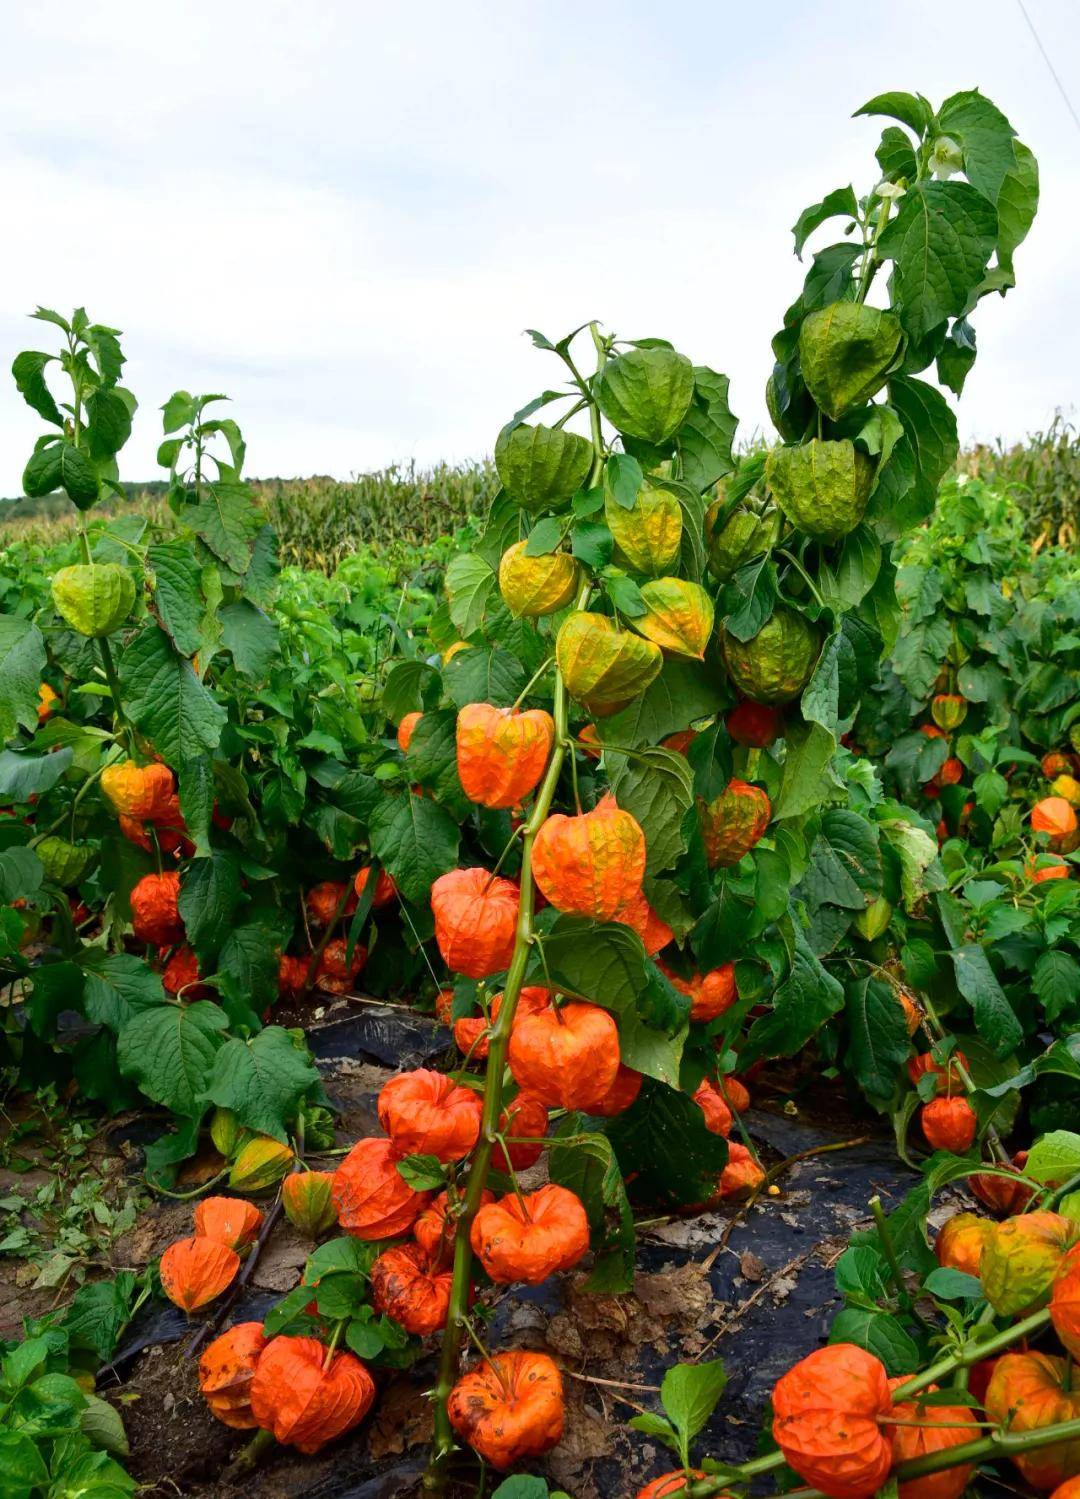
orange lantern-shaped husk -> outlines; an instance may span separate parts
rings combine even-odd
[[[358,943],[353,947],[351,959],[347,959],[348,945],[346,938],[334,938],[326,945],[318,964],[314,981],[316,987],[326,992],[336,994],[346,994],[350,992],[366,961],[367,949]]]
[[[893,1465],[965,1444],[980,1436],[973,1413],[967,1406],[931,1405],[912,1401],[893,1405],[892,1419],[910,1424],[893,1426]],[[898,1484],[898,1499],[960,1499],[974,1471],[974,1464],[962,1464]],[[904,1377],[890,1382],[895,1387],[904,1384]]]
[[[965,1097],[953,1097],[942,1096],[933,1099],[922,1107],[920,1114],[920,1123],[924,1136],[932,1148],[946,1150],[959,1154],[965,1152],[974,1141],[978,1122],[975,1112]]]
[[[453,1279],[452,1269],[435,1268],[425,1250],[418,1244],[404,1244],[387,1249],[376,1260],[371,1271],[371,1288],[373,1305],[379,1312],[392,1318],[411,1334],[422,1337],[442,1329],[446,1323]]]
[[[608,1118],[617,1116],[631,1107],[640,1093],[643,1078],[641,1073],[620,1063],[614,1081],[609,1089],[602,1097],[591,1104],[589,1112],[595,1116]]]
[[[671,928],[648,903],[643,890],[639,890],[635,896],[615,913],[613,920],[629,927],[640,936],[647,955],[654,956],[672,941],[674,935]]]
[[[216,1298],[230,1285],[240,1267],[239,1257],[233,1249],[213,1239],[196,1236],[176,1241],[165,1250],[160,1260],[160,1273],[163,1290],[170,1300],[187,1312],[198,1309]]]
[[[347,889],[346,882],[324,881],[311,888],[307,894],[305,903],[311,923],[317,927],[325,927],[334,920]],[[348,916],[355,912],[357,901],[355,896],[351,891],[342,908],[342,916]]]
[[[734,1004],[738,997],[733,963],[727,962],[703,975],[695,974],[689,979],[684,979],[667,969],[663,969],[675,988],[691,998],[690,1020],[699,1023],[707,1023],[722,1014]]]
[[[176,871],[167,871],[162,874],[149,874],[142,877],[131,890],[130,901],[133,931],[136,937],[155,946],[169,946],[183,941],[184,929],[178,907],[180,877]]]
[[[397,731],[397,742],[403,753],[407,752],[414,732],[423,715],[418,710],[407,714],[402,718]]]
[[[538,785],[549,759],[554,737],[554,723],[549,713],[539,709],[520,711],[510,708],[499,708],[486,703],[472,703],[462,708],[457,716],[456,745],[458,776],[468,799],[493,810],[517,807]]]
[[[535,1015],[524,1016],[514,1025],[509,1046],[509,1065],[519,1088],[537,1097],[546,1107],[590,1111],[592,1105],[605,1097],[615,1081],[620,1061],[618,1033],[614,1018],[600,1007],[583,1003],[570,1003],[557,1010],[552,1006]]]
[[[557,814],[547,819],[538,832],[533,846],[533,873],[539,889],[557,910],[608,921],[639,895],[645,870],[646,848],[642,829],[630,813],[620,810],[611,796],[605,796],[592,812],[571,816]]]
[[[1080,1238],[1080,1225],[1061,1214],[1045,1211],[1035,1211],[1016,1216],[993,1226],[980,1260],[980,1276],[985,1297],[998,1314],[1004,1316],[1025,1315],[1047,1304],[1056,1277],[1063,1267],[1068,1253]]]
[[[271,1341],[259,1358],[250,1389],[251,1408],[259,1426],[271,1432],[280,1444],[294,1447],[308,1456],[359,1424],[374,1402],[375,1384],[363,1363],[351,1353],[340,1351],[334,1353],[329,1368],[324,1368],[328,1349],[317,1339],[302,1337],[277,1337]]]
[[[1038,1430],[1060,1423],[1080,1419],[1080,1368],[1068,1366],[1065,1359],[1036,1353],[1008,1353],[997,1359],[985,1397],[985,1410],[989,1420],[1016,1433]],[[1080,1474],[1080,1437],[1013,1456],[1012,1461],[1028,1483],[1036,1489],[1051,1490],[1066,1479]]]
[[[485,978],[508,968],[513,952],[518,919],[519,889],[514,881],[495,876],[480,867],[450,871],[435,881],[431,890],[431,905],[434,917],[436,943],[449,969],[472,978]]]
[[[161,972],[162,984],[167,992],[176,995],[183,993],[184,998],[189,1001],[209,996],[212,990],[200,982],[201,975],[196,954],[189,946],[185,945],[175,951]]]
[[[748,1090],[741,1080],[732,1075],[726,1075],[718,1079],[716,1086],[733,1112],[740,1114],[746,1111],[750,1105],[750,1096]]]
[[[491,1279],[501,1285],[519,1281],[535,1286],[557,1271],[573,1268],[589,1247],[589,1229],[584,1207],[574,1193],[557,1185],[548,1185],[533,1193],[510,1195],[479,1210],[472,1224],[471,1245]]]
[[[993,1221],[972,1213],[960,1212],[949,1218],[942,1226],[934,1246],[935,1254],[941,1266],[956,1269],[977,1278],[983,1249],[994,1226]]]
[[[721,1200],[741,1196],[754,1191],[764,1181],[765,1172],[748,1148],[736,1141],[728,1141],[728,1160],[721,1174],[717,1198]]]
[[[1052,1290],[1050,1305],[1051,1321],[1061,1342],[1074,1359],[1080,1359],[1080,1248],[1073,1248],[1067,1255],[1056,1275]]]
[[[446,1407],[454,1431],[494,1468],[501,1471],[524,1459],[539,1456],[554,1447],[563,1436],[564,1406],[561,1375],[555,1363],[544,1353],[513,1351],[498,1355],[462,1376],[452,1390]]]
[[[139,822],[152,820],[159,809],[167,804],[175,792],[175,781],[172,771],[166,766],[156,762],[140,767],[128,760],[108,767],[102,772],[100,784],[103,795],[115,812]]]
[[[686,1493],[687,1473],[682,1469],[663,1475],[652,1481],[639,1491],[635,1499],[676,1499]],[[690,1469],[690,1480],[702,1479],[706,1477],[705,1471]],[[721,1494],[717,1499],[731,1499],[727,1494]]]
[[[756,845],[767,829],[771,814],[771,802],[763,789],[734,778],[719,796],[707,804],[699,799],[698,806],[700,823],[707,861],[710,868],[729,867],[736,864]]]
[[[489,1021],[482,1016],[461,1018],[453,1023],[454,1040],[459,1049],[478,1061],[487,1058],[490,1046]],[[515,1015],[515,1024],[522,1015],[538,1013],[550,1003],[551,995],[547,989],[539,986],[525,986],[520,990]],[[490,1026],[497,1020],[501,1011],[503,996],[502,991],[493,998],[490,1009]]]
[[[883,1485],[892,1464],[892,1441],[879,1425],[877,1418],[890,1415],[892,1400],[885,1368],[874,1356],[853,1344],[839,1343],[817,1350],[795,1364],[777,1383],[773,1391],[773,1435],[789,1466],[808,1484],[834,1499],[868,1499]]]
[[[711,1132],[727,1138],[730,1134],[733,1122],[732,1111],[712,1081],[704,1080],[693,1095],[694,1100],[703,1112],[706,1128]]]
[[[1051,796],[1037,802],[1031,812],[1031,823],[1033,830],[1049,835],[1051,846],[1060,851],[1069,852],[1075,847],[1078,824],[1076,811],[1065,797]]]
[[[236,1251],[248,1245],[256,1238],[265,1216],[255,1205],[245,1199],[214,1195],[201,1201],[194,1211],[194,1224],[197,1235],[212,1239]]]
[[[921,1077],[929,1073],[933,1074],[937,1077],[936,1091],[943,1094],[960,1081],[960,1069],[969,1070],[970,1065],[966,1056],[961,1050],[956,1049],[951,1054],[947,1062],[943,1064],[936,1062],[930,1052],[923,1053],[907,1061],[907,1074],[912,1084],[917,1085]]]
[[[358,1238],[375,1241],[406,1234],[431,1195],[415,1191],[398,1172],[396,1165],[398,1157],[390,1140],[368,1138],[360,1140],[344,1158],[334,1173],[332,1196],[342,1230]]]
[[[258,1359],[266,1345],[261,1322],[248,1321],[234,1325],[208,1345],[199,1359],[199,1379],[200,1389],[212,1413],[227,1426],[237,1429],[254,1429],[258,1424],[251,1410],[250,1387]]]
[[[443,1190],[420,1213],[413,1226],[413,1235],[418,1245],[424,1252],[429,1263],[449,1264],[450,1258],[456,1238],[458,1219],[455,1213],[450,1213],[447,1193]],[[494,1193],[485,1188],[481,1198],[481,1206],[495,1200]]]
[[[446,1075],[427,1069],[417,1069],[390,1079],[381,1090],[378,1100],[378,1116],[398,1155],[422,1154],[431,1155],[446,1163],[463,1159],[474,1148],[479,1135],[482,1107],[481,1097],[469,1088],[458,1086]]]
[[[381,909],[394,900],[398,894],[395,882],[389,874],[380,869],[372,901],[372,909]],[[365,866],[358,871],[354,880],[354,892],[358,900],[364,893],[370,873],[370,866]]]
[[[1033,1194],[1033,1189],[1019,1180],[1014,1182],[1005,1176],[980,1174],[968,1178],[968,1187],[976,1197],[1000,1217],[1006,1217],[1023,1209]],[[1021,1175],[1025,1167],[1028,1155],[1028,1151],[1019,1151],[1014,1155],[1011,1165],[1000,1169]]]
[[[546,1135],[549,1122],[547,1108],[540,1099],[526,1092],[520,1092],[500,1115],[499,1131],[506,1143],[506,1150],[497,1144],[493,1159],[496,1169],[507,1172],[528,1170],[539,1160],[545,1147],[542,1141]]]
[[[278,971],[278,993],[282,998],[297,998],[306,983],[310,960],[292,955],[283,954],[279,960]]]

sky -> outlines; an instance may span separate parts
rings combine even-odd
[[[872,187],[880,122],[850,116],[883,89],[918,90],[935,102],[976,85],[1000,106],[1041,161],[1043,204],[1017,260],[1017,289],[979,304],[979,357],[959,410],[964,439],[1017,438],[1080,405],[1075,339],[1080,323],[1080,133],[1014,0],[909,0],[888,8],[854,0],[654,0],[440,1],[321,0],[304,8],[271,0],[188,0],[176,7],[98,0],[31,6],[3,0],[4,86],[0,94],[0,199],[6,211],[0,256],[0,368],[22,348],[46,348],[52,330],[25,317],[39,303],[65,311],[76,305],[125,333],[126,381],[141,403],[120,473],[131,481],[155,477],[161,406],[174,389],[227,392],[246,437],[252,476],[348,475],[399,461],[464,460],[490,451],[502,422],[560,375],[554,357],[536,352],[522,330],[536,327],[555,339],[593,317],[624,337],[665,336],[694,360],[728,373],[742,436],[768,427],[764,401],[771,337],[802,281],[789,230],[802,208],[836,186]],[[1023,0],[1072,102],[1080,110],[1080,35],[1075,0]],[[13,495],[41,424],[0,373],[0,495]]]

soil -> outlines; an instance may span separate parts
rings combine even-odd
[[[672,1467],[671,1453],[625,1425],[638,1409],[658,1409],[657,1390],[665,1369],[675,1362],[724,1358],[729,1385],[700,1441],[700,1449],[743,1459],[754,1454],[771,1385],[792,1360],[823,1343],[837,1305],[832,1269],[852,1230],[869,1223],[868,1200],[876,1191],[885,1200],[903,1195],[914,1176],[897,1162],[891,1135],[851,1107],[833,1085],[797,1068],[771,1069],[752,1084],[756,1107],[743,1118],[767,1165],[828,1144],[842,1147],[792,1163],[774,1196],[763,1196],[746,1214],[735,1210],[646,1221],[639,1233],[635,1286],[620,1297],[590,1295],[582,1272],[554,1277],[540,1287],[510,1287],[494,1303],[488,1341],[498,1348],[529,1347],[549,1351],[563,1367],[567,1407],[565,1437],[539,1470],[576,1499],[629,1499],[647,1480]],[[210,1416],[197,1390],[197,1360],[185,1354],[193,1327],[172,1305],[156,1300],[143,1308],[98,1388],[123,1414],[131,1446],[129,1466],[146,1499],[233,1499],[241,1489],[258,1499],[389,1499],[416,1493],[430,1435],[434,1353],[405,1373],[383,1374],[373,1413],[360,1428],[312,1459],[278,1449],[238,1486],[227,1481],[227,1466],[245,1446],[248,1434],[227,1429]],[[338,1119],[338,1144],[378,1131],[374,1097],[392,1070],[437,1062],[448,1046],[448,1032],[428,1018],[394,1007],[346,1002],[330,1005],[324,1022],[308,1034]],[[281,1223],[227,1322],[260,1318],[297,1279],[312,1244]],[[143,1265],[190,1229],[192,1204],[157,1201],[117,1249],[118,1262]],[[113,1148],[130,1151],[137,1134],[128,1123],[113,1132]],[[470,1480],[459,1494],[478,1492]]]

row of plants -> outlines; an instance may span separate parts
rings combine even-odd
[[[277,597],[273,538],[243,479],[244,443],[236,424],[182,391],[164,409],[173,524],[162,537],[136,516],[87,525],[85,515],[111,486],[133,407],[114,330],[52,314],[73,396],[60,407],[44,378],[56,356],[34,351],[15,360],[18,387],[49,426],[25,473],[29,494],[62,488],[79,510],[79,559],[66,566],[0,622],[0,702],[15,736],[0,765],[14,815],[0,827],[4,910],[5,1062],[22,1085],[54,1076],[114,1105],[140,1093],[176,1120],[147,1156],[151,1179],[165,1182],[209,1128],[237,1191],[289,1185],[332,1206],[344,1232],[269,1325],[224,1346],[251,1388],[214,1387],[220,1408],[305,1449],[344,1428],[306,1432],[291,1390],[355,1424],[372,1405],[372,1366],[408,1361],[419,1337],[443,1330],[428,1490],[444,1489],[467,1447],[499,1469],[543,1454],[561,1435],[560,1374],[546,1353],[486,1348],[483,1311],[492,1285],[538,1282],[592,1254],[591,1287],[617,1294],[633,1279],[634,1206],[691,1207],[759,1191],[766,1175],[740,1118],[753,1068],[814,1046],[821,1066],[894,1119],[901,1151],[916,1110],[926,1145],[962,1158],[963,1173],[1016,1173],[1004,1144],[1024,1087],[1043,1076],[1076,1079],[1066,1005],[1031,1014],[1021,961],[1008,988],[980,942],[978,895],[938,851],[934,820],[902,804],[858,750],[858,714],[900,629],[893,545],[927,518],[957,449],[953,411],[923,370],[958,392],[975,353],[968,317],[983,295],[1006,289],[1038,196],[1034,162],[999,111],[977,92],[932,107],[916,95],[882,95],[865,112],[893,117],[877,154],[882,179],[865,197],[840,188],[800,216],[795,245],[835,216],[847,237],[819,251],[777,338],[769,399],[784,444],[737,465],[726,378],[655,338],[627,343],[591,324],[558,341],[532,336],[562,367],[564,385],[525,405],[500,433],[494,455],[501,486],[470,548],[449,560],[444,609],[421,597],[358,619],[329,585],[312,612]],[[278,996],[350,989],[360,973],[375,992],[424,993],[450,1023],[463,1057],[448,1073],[403,1073],[380,1097],[381,1136],[357,1142],[329,1181],[300,1163],[325,1141],[325,1100],[301,1032],[271,1023]],[[1070,928],[1073,881],[1036,878],[1068,863],[1072,833],[1031,783],[1018,797],[1016,879],[1048,949]],[[198,1230],[161,1270],[167,1290],[192,1309],[237,1279],[240,1249]],[[864,1346],[896,1317],[876,1302],[859,1331]],[[544,1158],[548,1183],[526,1192],[517,1173]],[[867,300],[888,265],[887,307]],[[553,426],[528,419],[561,400]]]

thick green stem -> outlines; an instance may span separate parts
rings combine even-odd
[[[482,1199],[498,1138],[503,1101],[504,1074],[511,1031],[533,941],[534,891],[532,873],[532,850],[535,837],[548,815],[570,741],[568,734],[568,697],[561,675],[557,673],[554,698],[555,741],[552,755],[523,833],[519,907],[515,942],[498,1017],[490,1032],[479,1142],[471,1159],[463,1207],[456,1230],[452,1287],[437,1379],[433,1393],[435,1405],[435,1430],[431,1461],[423,1480],[427,1492],[440,1492],[445,1484],[447,1463],[455,1443],[447,1412],[447,1401],[456,1378],[466,1321],[472,1267],[471,1226]],[[583,607],[590,589],[584,584],[575,607]]]

